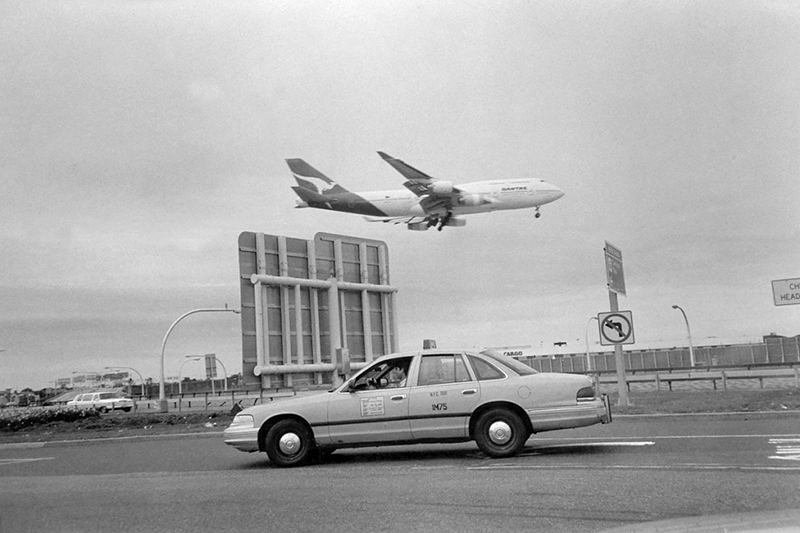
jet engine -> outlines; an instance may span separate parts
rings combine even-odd
[[[453,193],[453,183],[450,181],[433,181],[428,187],[429,192],[433,194],[438,194],[445,195]]]
[[[485,202],[482,195],[478,194],[461,194],[458,199],[458,204],[465,206],[478,206],[484,204]]]

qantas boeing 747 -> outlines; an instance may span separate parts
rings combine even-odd
[[[515,209],[534,208],[538,219],[540,206],[554,201],[565,195],[561,189],[543,180],[530,178],[488,180],[456,185],[451,182],[434,178],[397,159],[378,151],[381,157],[407,179],[404,185],[408,190],[374,191],[355,193],[349,191],[317,170],[301,159],[286,159],[287,163],[298,184],[292,188],[300,198],[296,207],[310,207],[366,215],[370,221],[399,223],[405,223],[410,230],[424,231],[435,225],[440,232],[444,226],[462,227],[467,223],[460,215]]]

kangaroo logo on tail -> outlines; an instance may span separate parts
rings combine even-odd
[[[302,188],[306,189],[318,194],[325,195],[347,192],[343,187],[323,174],[301,159],[286,159],[295,179]]]

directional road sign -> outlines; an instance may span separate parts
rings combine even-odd
[[[777,306],[800,304],[800,278],[795,278],[793,279],[785,279],[772,281],[774,304]]]
[[[614,345],[635,344],[632,316],[632,311],[617,311],[615,312],[598,313],[598,320],[601,345],[605,346]]]
[[[606,241],[604,250],[605,254],[605,258],[608,290],[618,294],[626,295],[626,291],[623,267],[621,250],[613,245]]]

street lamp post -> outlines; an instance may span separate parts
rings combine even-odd
[[[691,367],[695,367],[695,360],[692,342],[691,332],[688,319],[686,314],[684,310],[680,306],[676,305],[672,305],[672,308],[675,309],[680,310],[684,318],[687,330],[689,345],[690,363]]]
[[[204,308],[192,310],[185,313],[175,320],[167,331],[162,342],[160,362],[160,374],[159,397],[159,408],[160,412],[164,413],[168,412],[168,404],[165,395],[165,378],[164,355],[167,341],[170,334],[177,324],[184,318],[195,313],[210,312],[231,312],[239,314],[240,310],[226,308]]]
[[[180,366],[178,375],[179,381],[179,393],[182,397],[182,369],[185,364],[191,361],[197,361],[201,359],[201,357],[199,356],[185,356],[187,360]]]
[[[224,391],[227,391],[228,387],[227,376],[227,372],[223,363],[215,356],[214,355],[215,360],[221,365],[223,369],[224,379]]]
[[[589,325],[592,320],[598,320],[597,316],[593,316],[587,321],[585,334],[586,346],[587,371],[591,372],[593,370],[589,350],[589,346],[588,335]]]
[[[210,356],[214,358],[214,360],[222,366],[224,375],[224,391],[228,390],[227,372],[225,367],[221,360],[214,354],[208,354],[206,355],[188,355],[184,357],[191,358],[195,360],[203,359]],[[210,378],[212,387],[212,395],[215,394],[214,389],[214,378]]]

